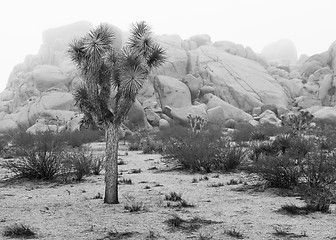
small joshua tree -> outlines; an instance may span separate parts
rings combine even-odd
[[[189,114],[187,118],[188,118],[188,122],[190,127],[194,134],[195,133],[199,133],[203,128],[206,123],[205,119],[204,119],[199,116],[193,117]]]
[[[69,55],[80,71],[84,84],[77,89],[74,94],[76,104],[84,114],[84,121],[92,123],[105,130],[106,149],[105,174],[105,195],[104,202],[112,204],[118,203],[118,169],[117,165],[118,159],[118,143],[120,132],[120,128],[123,122],[135,100],[137,94],[146,80],[152,69],[161,65],[165,60],[165,52],[158,44],[154,42],[150,28],[145,22],[140,22],[132,25],[130,37],[126,45],[121,48],[116,48],[115,43],[115,34],[109,25],[103,24],[92,30],[83,37],[75,40],[70,44]]]

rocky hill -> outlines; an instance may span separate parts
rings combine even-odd
[[[185,123],[188,115],[199,116],[211,122],[240,121],[248,121],[252,124],[259,124],[256,120],[275,124],[279,124],[279,116],[289,111],[294,107],[301,107],[310,110],[318,120],[334,122],[336,118],[335,106],[336,102],[335,93],[334,70],[336,66],[336,43],[332,44],[329,49],[322,53],[314,55],[304,60],[302,56],[297,63],[296,48],[289,42],[283,46],[284,51],[276,51],[280,47],[275,43],[266,46],[262,55],[254,52],[251,48],[227,41],[212,42],[209,35],[195,35],[184,41],[177,35],[156,36],[158,42],[166,49],[168,57],[166,64],[152,73],[139,95],[128,116],[128,123],[133,126],[148,127],[167,127],[172,124]],[[82,81],[76,68],[67,55],[68,43],[74,38],[84,34],[94,26],[88,22],[78,22],[70,25],[48,30],[43,33],[43,43],[37,55],[28,55],[23,63],[16,65],[10,75],[6,88],[0,95],[0,132],[21,129],[33,132],[37,130],[51,129],[55,130],[67,128],[73,130],[77,128],[81,115],[75,107],[72,92]],[[117,45],[122,44],[128,34],[115,27]],[[262,113],[266,109],[274,110]]]

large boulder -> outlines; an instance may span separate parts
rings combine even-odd
[[[141,128],[145,128],[149,127],[145,113],[144,108],[143,110],[142,106],[138,100],[135,100],[135,101],[130,110],[127,116],[127,121],[126,121],[129,127],[134,128],[132,127]]]
[[[199,35],[195,35],[191,37],[190,36],[190,41],[194,41],[197,45],[197,47],[199,47],[203,45],[206,45],[211,43],[211,37],[207,34],[197,34]]]
[[[4,120],[0,120],[0,133],[4,133],[9,131],[18,130],[19,128],[18,124],[15,121],[11,119],[2,119]]]
[[[175,78],[160,75],[155,77],[154,82],[154,87],[158,96],[158,97],[161,107],[167,106],[179,108],[180,107],[190,106],[191,104],[191,95],[188,87],[182,82]]]
[[[289,39],[283,39],[268,44],[262,49],[261,54],[265,57],[267,61],[271,62],[275,62],[279,65],[285,65],[296,64],[297,60],[298,60],[296,47],[293,41]]]
[[[199,77],[197,78],[190,74],[189,74],[182,78],[182,82],[186,84],[188,87],[190,91],[191,95],[192,101],[195,99],[199,97],[200,92],[203,82],[203,80]]]
[[[183,41],[180,36],[176,35],[165,35],[161,36],[158,36],[156,39],[161,46],[165,49],[167,57],[166,62],[164,65],[153,71],[153,75],[163,75],[176,78],[180,78],[187,74],[187,65],[188,59],[187,54],[185,50],[182,45]]]
[[[236,120],[237,122],[246,121],[253,119],[251,115],[236,107],[224,101],[218,97],[210,93],[203,95],[201,101],[205,104],[206,104],[208,111],[213,108],[220,107],[222,108],[223,112],[223,120],[232,119]]]
[[[70,77],[66,75],[61,71],[59,67],[50,65],[39,65],[33,70],[32,75],[35,86],[40,92],[43,92],[51,88],[54,88],[59,89],[62,91],[68,91],[68,87],[71,81]]]
[[[228,119],[225,116],[224,109],[220,106],[216,106],[216,107],[209,109],[207,109],[208,121],[211,123],[218,124],[222,124]]]
[[[253,108],[265,104],[273,104],[286,107],[290,101],[284,90],[281,86],[259,63],[243,58],[231,55],[224,51],[220,51],[216,48],[211,46],[202,46],[197,49],[189,52],[189,60],[190,72],[195,74],[199,73],[204,80],[210,82],[216,90],[216,95],[230,104],[245,111],[252,111]]]
[[[188,118],[189,116],[193,118],[198,117],[202,118],[206,121],[208,120],[207,111],[207,106],[204,104],[200,104],[198,105],[194,105],[178,108],[174,108],[166,107],[163,109],[163,113],[164,113],[171,118],[177,123],[180,124],[185,125],[187,124],[189,120]]]
[[[273,125],[278,127],[281,126],[281,121],[272,110],[265,110],[264,112],[260,114],[258,118],[259,118],[259,123],[262,124],[268,124]]]
[[[336,125],[336,108],[334,107],[324,107],[319,110],[313,113],[314,117],[314,121],[323,124],[327,124]]]

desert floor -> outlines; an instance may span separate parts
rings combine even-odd
[[[132,179],[133,185],[119,185],[120,204],[114,205],[104,204],[102,199],[94,197],[104,193],[104,174],[86,177],[84,181],[65,184],[54,182],[19,180],[10,180],[11,174],[4,169],[0,169],[0,234],[7,225],[15,223],[22,223],[31,226],[37,234],[37,239],[69,239],[73,240],[86,239],[202,239],[237,239],[226,232],[233,229],[242,234],[244,239],[260,240],[265,239],[336,239],[336,206],[332,205],[332,212],[327,214],[315,213],[307,215],[293,216],[278,211],[282,204],[303,204],[299,197],[288,197],[280,196],[276,189],[258,189],[248,187],[256,183],[256,177],[243,173],[218,174],[220,178],[216,178],[217,173],[205,174],[192,174],[184,171],[174,170],[170,164],[158,154],[143,154],[139,151],[126,152],[127,145],[120,144],[119,157],[123,159],[126,165],[120,165],[119,170],[122,174],[120,178]],[[178,229],[169,227],[165,221],[175,214],[185,220],[196,219],[209,220],[202,223],[199,229]],[[165,201],[165,195],[172,192],[181,193],[183,199],[195,207],[178,207],[176,202]],[[133,213],[125,209],[125,205],[129,205],[133,202],[144,205],[142,211]],[[94,143],[93,148],[97,151],[101,151],[104,147],[103,143]],[[235,185],[228,185],[231,179],[239,180],[243,183]],[[206,175],[209,179],[192,183],[194,178],[200,179]],[[210,187],[213,183],[224,183],[223,187]],[[131,170],[140,168],[143,172],[135,174]],[[278,231],[286,232],[285,236],[274,235]],[[4,237],[0,235],[0,239],[9,239]],[[154,167],[158,169],[148,170]]]

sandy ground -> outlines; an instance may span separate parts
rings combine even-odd
[[[59,239],[93,239],[201,239],[200,234],[208,239],[237,239],[228,235],[225,231],[234,229],[242,234],[244,239],[260,240],[265,239],[336,239],[336,214],[335,205],[332,205],[332,210],[330,214],[317,213],[301,216],[291,216],[277,211],[283,204],[290,203],[300,204],[304,202],[296,197],[282,197],[275,193],[274,189],[268,189],[264,191],[238,191],[244,184],[226,185],[232,179],[240,179],[250,185],[254,178],[246,174],[241,173],[219,174],[219,178],[213,178],[217,173],[207,174],[209,180],[192,183],[193,178],[200,178],[206,176],[201,174],[192,174],[175,170],[166,171],[171,168],[159,154],[143,154],[138,151],[129,152],[125,155],[126,146],[121,144],[119,155],[127,163],[118,167],[122,173],[121,178],[132,179],[133,185],[119,185],[120,204],[114,205],[104,204],[102,199],[93,199],[99,194],[104,194],[104,175],[86,177],[83,182],[68,184],[62,184],[54,182],[28,181],[7,181],[11,174],[0,168],[0,232],[7,226],[16,223],[28,224],[38,233],[37,238],[46,240]],[[175,214],[186,220],[196,217],[214,221],[212,224],[203,224],[197,231],[191,231],[172,229],[164,222]],[[192,208],[179,208],[168,206],[169,202],[165,200],[165,195],[172,191],[181,193],[184,200],[196,206]],[[143,204],[144,210],[134,213],[125,210],[124,206],[130,203],[130,199]],[[276,229],[286,230],[289,235],[285,236],[275,236]],[[110,231],[121,233],[119,238],[107,237]],[[137,174],[132,174],[129,170],[141,168],[142,172]],[[225,183],[220,187],[209,187],[214,183]],[[95,149],[103,148],[102,143],[94,145]],[[134,232],[129,236],[120,236],[126,232]],[[150,238],[150,232],[154,233],[155,238]],[[147,170],[155,166],[158,170]],[[306,233],[307,237],[302,237],[302,233]],[[0,235],[0,239],[6,239]]]

